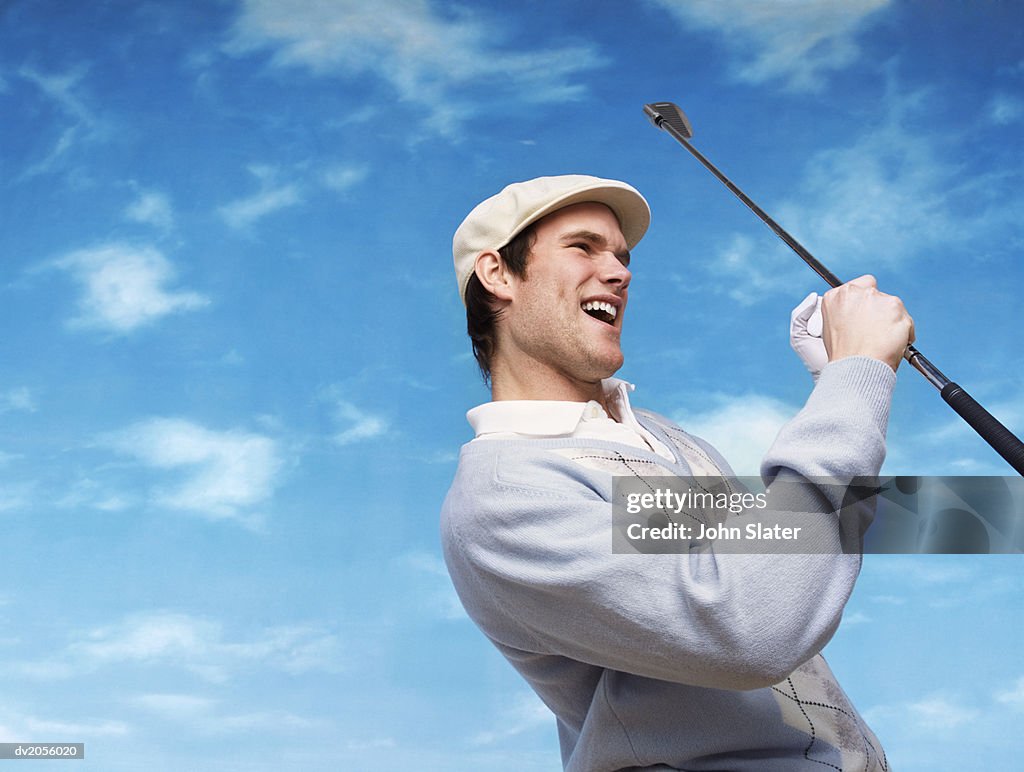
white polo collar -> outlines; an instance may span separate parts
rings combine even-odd
[[[598,401],[583,402],[544,400],[504,400],[485,403],[468,411],[467,418],[477,437],[488,434],[507,433],[536,437],[553,437],[573,435],[582,420],[605,419],[611,418]],[[626,394],[636,388],[631,384],[616,377],[602,380],[602,385],[605,397],[613,401],[620,410],[624,407],[632,414]]]

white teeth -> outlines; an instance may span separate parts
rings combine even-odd
[[[614,319],[617,315],[617,311],[616,307],[609,303],[601,301],[587,301],[580,306],[585,311],[601,310],[607,313]]]

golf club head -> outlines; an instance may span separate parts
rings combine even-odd
[[[644,112],[655,126],[661,128],[662,123],[666,123],[674,129],[686,139],[692,138],[693,134],[691,125],[687,117],[678,106],[670,102],[657,102],[644,105]]]

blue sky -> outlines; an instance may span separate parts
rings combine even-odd
[[[0,741],[85,741],[91,770],[559,769],[553,720],[459,610],[440,559],[436,515],[469,429],[463,413],[488,397],[470,356],[449,256],[451,234],[469,208],[510,181],[551,173],[589,173],[629,180],[650,199],[655,224],[635,253],[623,376],[638,384],[636,400],[712,440],[746,473],[806,396],[811,381],[787,345],[788,312],[819,280],[641,112],[645,101],[677,101],[693,120],[696,144],[841,277],[872,272],[912,310],[921,350],[1019,434],[1024,432],[1019,319],[1024,107],[1024,11],[1018,3],[701,1],[457,3],[433,1],[6,2],[0,4],[0,320],[0,515],[6,546],[0,568]],[[870,556],[844,622],[825,654],[900,770],[1007,769],[1023,748],[1022,565],[1017,556]],[[890,428],[889,474],[1006,474],[1009,470],[914,372],[902,367]]]

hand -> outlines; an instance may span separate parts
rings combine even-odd
[[[790,342],[793,349],[798,354],[816,383],[821,370],[829,361],[822,335],[821,297],[816,293],[811,293],[791,312]]]
[[[906,348],[915,338],[913,321],[899,298],[879,291],[874,276],[864,275],[827,292],[822,299],[823,337],[830,362],[851,356],[868,356],[885,362],[896,372]]]

